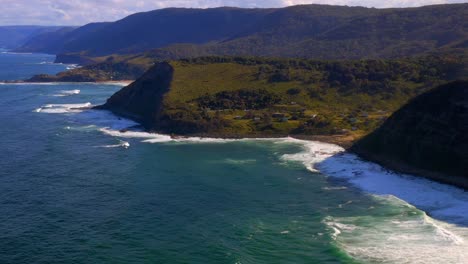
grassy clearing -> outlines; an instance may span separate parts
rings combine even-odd
[[[466,65],[463,59],[434,57],[392,60],[329,61],[264,59],[252,58],[210,57],[173,61],[171,63],[175,70],[170,92],[165,95],[164,106],[166,116],[176,124],[180,121],[192,128],[187,133],[193,132],[243,135],[252,134],[346,134],[361,136],[373,131],[391,114],[413,97],[453,78],[450,74],[456,69],[465,69]]]

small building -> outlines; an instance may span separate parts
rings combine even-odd
[[[260,121],[261,119],[261,117],[255,117],[254,116],[253,121]]]
[[[285,117],[283,117],[279,120],[282,122],[288,122],[289,120],[289,118]]]
[[[235,116],[234,119],[236,120],[240,120],[243,118],[240,116]]]

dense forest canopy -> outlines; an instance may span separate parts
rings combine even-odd
[[[161,59],[173,59],[212,55],[283,57],[296,57],[322,59],[392,58],[438,52],[459,52],[466,49],[468,41],[468,11],[468,4],[453,4],[451,5],[438,5],[415,8],[389,9],[318,5],[305,5],[274,9],[252,9],[230,8],[194,9],[171,8],[136,14],[112,23],[97,23],[87,25],[69,32],[57,31],[56,35],[38,36],[19,48],[18,51],[48,52],[57,54],[72,53],[93,57],[106,55],[148,52],[154,57]]]

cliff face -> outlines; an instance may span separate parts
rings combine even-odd
[[[162,103],[164,95],[169,90],[173,75],[174,69],[168,62],[161,62],[149,69],[143,76],[133,83],[119,91],[109,98],[106,103],[98,108],[110,110],[117,114],[139,121],[144,126],[148,129],[156,129],[155,124],[159,123],[160,116],[162,109]]]
[[[383,164],[390,168],[431,178],[444,182],[455,184],[468,190],[468,81],[457,81],[436,88],[415,98],[395,113],[378,129],[355,144],[351,150],[366,158]]]

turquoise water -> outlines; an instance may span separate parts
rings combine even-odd
[[[341,150],[335,146],[297,141],[291,139],[230,141],[193,139],[174,141],[164,136],[135,132],[122,133],[117,130],[134,124],[106,112],[73,109],[77,106],[100,104],[121,87],[117,85],[93,84],[0,84],[0,142],[0,262],[5,263],[415,263],[441,263],[466,263],[468,251],[465,210],[468,205],[468,197],[461,190],[408,177],[388,174],[400,184],[415,185],[423,194],[385,192],[385,182],[370,189],[360,182],[368,172],[387,175],[369,164],[337,153]],[[0,79],[17,79],[44,72],[52,73],[65,69],[66,65],[50,64],[54,57],[32,54],[24,55],[0,53]],[[437,191],[447,195],[438,201],[439,207],[422,202],[425,194],[430,195]],[[346,175],[359,169],[358,178]],[[453,210],[444,213],[440,206]],[[318,172],[310,164],[317,164]],[[416,204],[417,208],[403,200]],[[437,219],[432,219],[424,210]]]

